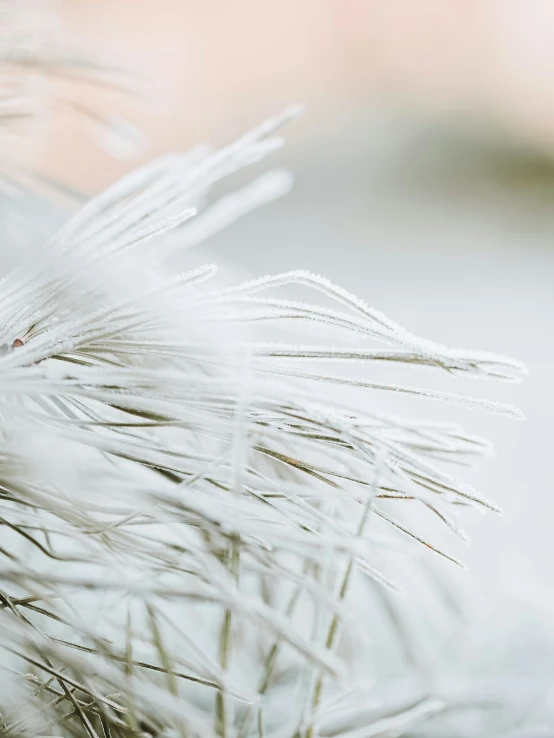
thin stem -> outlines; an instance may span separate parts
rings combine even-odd
[[[280,638],[274,640],[264,660],[262,674],[258,691],[259,696],[263,696],[268,689],[279,652],[281,643]],[[244,738],[248,730],[251,720],[254,706],[250,705],[245,712],[238,734],[238,738]],[[290,618],[293,613],[301,593],[301,588],[299,587],[294,590],[285,609],[285,615]],[[258,715],[258,727],[261,723],[262,719],[262,709],[260,704]]]
[[[232,612],[230,608],[226,608],[224,614],[220,642],[219,657],[220,665],[225,672],[228,669],[231,655],[232,627]],[[216,731],[222,738],[226,738],[227,734],[227,722],[226,699],[225,695],[221,689],[216,693]],[[227,556],[229,569],[233,577],[238,581],[240,559],[239,542],[238,538],[233,536]]]
[[[368,519],[374,497],[375,491],[378,488],[377,481],[379,474],[380,465],[376,467],[375,481],[369,495],[367,496],[366,503],[355,535],[356,539],[362,536]],[[354,566],[354,558],[350,557],[347,564],[341,583],[338,595],[339,601],[345,600]],[[339,616],[334,613],[329,627],[325,643],[325,647],[329,650],[333,648],[338,631],[339,621]],[[315,684],[311,707],[313,715],[320,702],[323,686],[323,675],[320,674]],[[312,720],[305,733],[306,738],[314,738],[314,725]]]

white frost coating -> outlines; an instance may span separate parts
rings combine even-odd
[[[227,289],[209,286],[217,268],[209,264],[175,276],[163,261],[174,248],[195,245],[251,210],[289,190],[290,175],[276,171],[206,208],[211,185],[280,146],[273,133],[296,109],[262,125],[218,153],[206,148],[159,159],[125,178],[82,208],[33,262],[25,264],[0,282],[0,424],[2,557],[0,561],[0,628],[0,663],[11,664],[0,698],[0,710],[8,734],[58,735],[74,728],[92,738],[104,724],[115,735],[127,734],[129,719],[149,734],[256,736],[260,725],[268,736],[373,736],[404,733],[443,708],[443,702],[426,693],[416,702],[392,705],[385,715],[366,717],[373,686],[375,619],[406,579],[415,570],[419,551],[461,563],[444,545],[429,541],[415,508],[465,542],[455,511],[464,507],[498,509],[446,469],[450,461],[468,465],[490,452],[490,445],[451,423],[404,419],[373,412],[367,389],[416,395],[518,416],[514,408],[459,395],[320,372],[321,363],[395,362],[487,379],[518,380],[525,370],[517,361],[480,352],[453,350],[416,337],[328,280],[301,270],[269,276]],[[255,327],[260,321],[284,325],[290,319],[302,333],[298,344],[259,342]],[[309,344],[313,323],[352,339],[348,348]],[[337,307],[293,300],[273,291],[301,285]],[[365,391],[363,403],[348,404],[342,386]],[[151,240],[186,221],[167,241]],[[383,350],[367,346],[372,339],[393,345]]]
[[[229,288],[214,295],[227,297],[244,294],[248,295],[270,288],[274,288],[292,284],[298,284],[320,291],[340,304],[350,309],[366,320],[360,320],[357,325],[358,331],[365,324],[374,337],[379,337],[386,341],[418,351],[421,356],[438,363],[443,358],[447,359],[454,369],[464,371],[475,376],[488,376],[509,381],[518,381],[527,371],[525,364],[507,357],[489,353],[447,348],[441,345],[417,337],[389,319],[382,313],[370,307],[362,300],[326,279],[303,270],[297,270],[278,275],[261,277],[234,288]],[[261,304],[289,309],[308,310],[306,317],[310,317],[309,306],[297,302],[265,299]],[[334,311],[325,311],[320,308],[312,313],[331,320],[342,315]]]

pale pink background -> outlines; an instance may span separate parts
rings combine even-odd
[[[60,0],[63,38],[80,49],[100,53],[106,61],[136,69],[151,81],[155,100],[151,106],[95,91],[70,90],[101,110],[115,110],[142,127],[150,143],[141,156],[209,140],[219,144],[290,102],[305,102],[310,112],[295,135],[319,135],[369,104],[415,111],[424,116],[448,112],[483,120],[536,143],[549,153],[554,142],[554,2],[545,0],[313,0]],[[53,114],[52,126],[36,161],[42,170],[95,190],[129,167],[129,162],[117,162],[99,154],[91,144],[95,127],[76,120],[64,110]]]

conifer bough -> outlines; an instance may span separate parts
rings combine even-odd
[[[404,364],[483,379],[518,381],[526,370],[518,361],[482,352],[453,350],[417,337],[328,280],[301,270],[268,276],[231,287],[218,287],[215,265],[175,275],[167,265],[175,250],[195,246],[248,211],[283,194],[291,184],[287,172],[273,171],[236,193],[211,202],[211,186],[280,147],[275,131],[298,111],[292,108],[218,152],[204,146],[184,155],[167,155],[128,175],[83,207],[33,260],[20,266],[0,282],[0,419],[2,430],[0,501],[0,708],[4,732],[11,736],[62,735],[95,738],[138,735],[313,738],[317,735],[347,738],[400,735],[450,706],[428,690],[372,713],[375,665],[365,663],[367,638],[376,637],[367,603],[399,586],[381,565],[392,545],[411,558],[416,547],[401,548],[410,537],[428,555],[461,562],[412,526],[409,511],[418,503],[463,539],[455,514],[462,507],[498,508],[447,470],[450,463],[468,463],[491,450],[489,444],[452,424],[389,417],[371,410],[376,391],[434,399],[518,417],[512,406],[410,385],[373,382],[372,366]],[[363,392],[355,408],[342,395],[342,386]],[[299,339],[293,345],[282,341],[291,325]]]

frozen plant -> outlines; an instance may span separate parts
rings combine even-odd
[[[247,211],[284,193],[291,183],[286,172],[272,171],[241,191],[212,202],[211,186],[272,152],[282,144],[274,131],[297,111],[291,109],[217,152],[207,147],[158,159],[129,175],[86,204],[30,263],[24,263],[0,282],[0,405],[2,476],[0,484],[0,670],[3,731],[10,736],[126,736],[139,735],[310,738],[329,736],[352,738],[401,735],[450,707],[434,690],[396,692],[394,701],[376,701],[377,665],[368,661],[368,640],[375,637],[375,602],[398,588],[386,563],[391,553],[413,559],[415,548],[402,549],[402,541],[411,538],[425,553],[462,563],[418,530],[409,513],[417,503],[462,538],[455,511],[466,507],[497,508],[447,469],[450,463],[468,463],[489,451],[488,443],[451,424],[386,416],[371,409],[374,392],[402,393],[519,417],[512,406],[413,386],[373,382],[370,369],[377,363],[421,367],[479,379],[519,380],[525,367],[509,358],[481,352],[453,350],[419,338],[328,280],[301,270],[264,277],[233,286],[218,286],[214,264],[177,274],[168,266],[174,250],[196,245]],[[347,395],[354,389],[362,393],[354,405]],[[355,378],[350,367],[363,367],[363,378]]]

